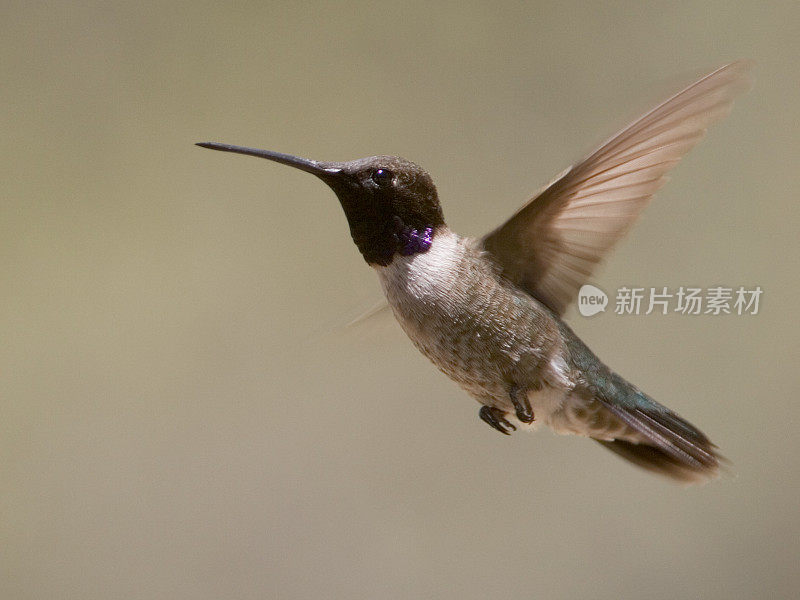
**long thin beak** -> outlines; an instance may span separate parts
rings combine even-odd
[[[326,179],[341,173],[341,168],[334,163],[329,163],[311,160],[287,154],[271,151],[212,142],[196,143],[196,145],[204,148],[253,156],[267,159],[272,161],[291,166]]]

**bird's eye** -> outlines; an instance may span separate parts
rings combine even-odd
[[[380,187],[388,187],[392,185],[394,178],[394,173],[387,169],[380,168],[374,171],[371,175],[372,180]]]

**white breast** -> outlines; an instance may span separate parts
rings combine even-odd
[[[383,267],[376,267],[381,284],[388,301],[394,308],[407,304],[422,306],[435,300],[440,303],[446,302],[454,281],[459,275],[458,267],[462,262],[465,250],[462,240],[446,227],[436,232],[432,245],[428,251],[408,256],[396,256],[390,265]]]

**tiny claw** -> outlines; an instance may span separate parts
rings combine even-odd
[[[510,435],[512,431],[516,431],[516,427],[505,419],[503,411],[495,407],[484,406],[479,410],[479,415],[482,420],[498,431],[499,431],[505,435]]]
[[[519,420],[524,423],[532,423],[535,417],[526,393],[525,393],[515,386],[510,392],[510,398],[515,409],[516,415]]]

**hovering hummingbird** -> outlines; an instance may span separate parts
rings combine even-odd
[[[588,436],[634,464],[683,482],[703,481],[716,476],[722,459],[706,434],[632,385],[600,361],[561,318],[604,254],[624,235],[678,160],[703,137],[707,126],[729,113],[733,98],[749,86],[750,61],[737,61],[713,71],[632,123],[584,159],[566,170],[502,225],[479,240],[460,236],[447,228],[433,180],[423,168],[398,156],[376,156],[345,162],[321,162],[275,152],[217,143],[198,143],[202,147],[264,158],[314,174],[334,190],[344,210],[353,240],[368,264],[376,270],[388,303],[401,326],[420,351],[481,404],[478,417],[503,434],[544,423],[558,433]]]

